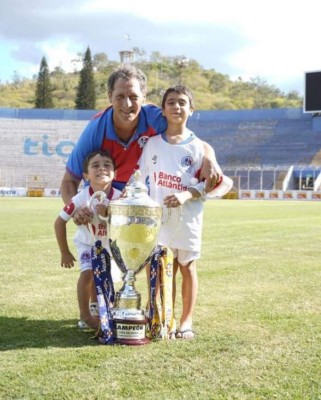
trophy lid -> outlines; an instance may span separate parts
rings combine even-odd
[[[162,207],[159,203],[153,200],[148,194],[148,190],[146,186],[142,181],[141,172],[140,170],[136,170],[130,182],[125,186],[126,197],[122,197],[115,200],[110,201],[109,205],[111,206],[114,204],[127,206],[130,205],[136,205],[148,207]]]
[[[107,229],[109,237],[111,251],[120,269],[124,272],[130,269],[138,273],[150,255],[157,243],[158,233],[161,227],[162,207],[160,204],[149,197],[147,187],[142,183],[141,171],[136,171],[133,178],[126,187],[126,197],[121,197],[115,200],[110,201],[108,207]]]

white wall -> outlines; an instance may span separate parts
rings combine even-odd
[[[68,156],[81,133],[88,122],[87,120],[50,120],[38,119],[0,118],[0,186],[11,187],[49,187],[54,188],[59,186],[65,170],[65,166]]]

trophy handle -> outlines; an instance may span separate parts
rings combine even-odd
[[[151,259],[154,254],[156,248],[154,248],[151,252],[150,254],[142,265],[138,268],[136,269],[138,270],[134,271],[134,276],[139,273],[142,269],[144,269],[146,265],[150,262]]]
[[[98,192],[94,192],[94,193],[91,197],[89,203],[89,208],[94,214],[95,212],[94,206],[94,202],[97,198],[98,200],[98,204],[102,204],[104,200],[105,200],[107,196],[106,196],[105,192],[101,191],[96,191]],[[88,226],[89,230],[96,241],[96,238],[92,228],[91,223],[88,223]],[[103,217],[99,215],[99,218],[103,220],[107,220],[107,217]],[[97,202],[96,203],[97,205]]]
[[[94,199],[95,201],[98,197],[98,204],[102,204],[106,198],[107,197],[105,193],[106,192],[101,191],[97,191],[91,196],[89,204],[89,209],[93,212],[95,212],[94,207],[93,209]],[[105,217],[99,216],[100,219],[107,220],[108,218],[109,217]]]
[[[121,271],[122,272],[125,274],[128,272],[128,269],[122,259],[120,255],[120,252],[116,243],[109,239],[109,246],[113,257],[116,262],[117,265]],[[108,231],[107,234],[108,236]]]

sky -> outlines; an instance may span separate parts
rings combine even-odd
[[[109,0],[12,0],[8,1],[0,0],[0,83],[11,81],[16,72],[21,77],[29,78],[38,73],[41,59],[45,55],[50,70],[58,66],[69,72],[74,70],[78,52],[84,53],[89,45],[92,54],[103,52],[107,54],[109,60],[119,61],[119,51],[130,50],[134,47],[145,50],[147,56],[156,51],[165,56],[184,56],[188,59],[194,59],[205,69],[214,69],[218,72],[229,75],[232,80],[240,78],[247,81],[253,78],[259,78],[287,93],[294,90],[303,95],[305,72],[321,71],[321,59],[319,47],[321,28],[319,12],[321,8],[320,0],[197,0],[196,2],[179,0],[165,0],[154,2],[147,0],[122,0],[117,2]]]

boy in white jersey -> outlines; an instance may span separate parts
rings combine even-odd
[[[176,284],[176,275],[179,268],[182,275],[182,312],[179,328],[176,334],[176,338],[191,339],[195,336],[192,326],[193,311],[196,301],[198,286],[198,282],[196,270],[196,260],[200,258],[204,196],[204,182],[199,182],[200,173],[204,156],[204,147],[201,140],[191,131],[186,126],[188,117],[192,115],[194,109],[192,96],[189,90],[183,85],[177,85],[167,89],[162,100],[162,111],[167,120],[168,125],[166,130],[160,135],[150,138],[145,146],[138,164],[145,182],[149,188],[149,193],[152,198],[163,205],[163,223],[160,231],[158,243],[171,248],[174,256],[173,302],[175,306]],[[213,192],[210,193],[214,196],[222,196],[231,189],[229,178],[222,176],[222,172],[215,159],[215,169],[221,178]]]
[[[97,202],[93,204],[95,208],[90,223],[78,226],[75,236],[74,241],[77,248],[80,267],[80,274],[77,285],[77,292],[80,315],[80,320],[77,325],[81,328],[97,328],[99,321],[97,316],[92,315],[89,305],[90,298],[92,293],[93,275],[91,260],[91,248],[95,244],[95,240],[101,240],[104,247],[108,247],[107,239],[106,222],[99,217],[106,217],[108,201],[119,197],[121,192],[111,186],[115,175],[115,167],[114,162],[108,151],[96,151],[88,155],[84,163],[84,178],[90,185],[86,187],[76,195],[72,199],[64,208],[60,213],[55,222],[55,230],[57,239],[61,254],[61,267],[70,268],[74,266],[75,258],[69,249],[67,239],[66,225],[79,207],[89,206],[92,195],[97,191],[101,191],[105,193],[106,197],[102,203]],[[116,271],[112,271],[114,277],[117,276],[118,269],[112,262],[112,268],[116,268]]]

